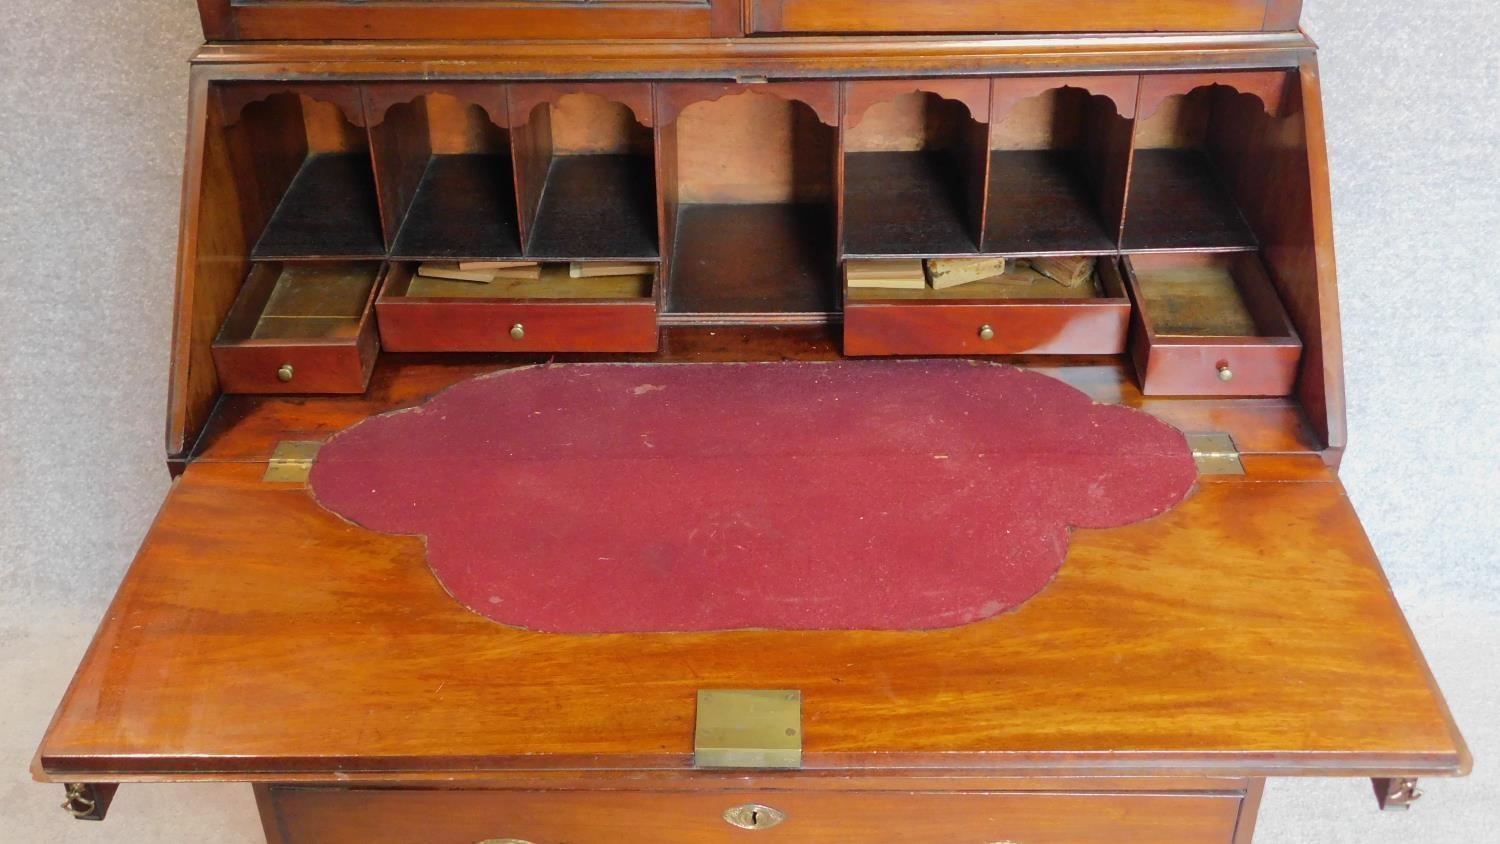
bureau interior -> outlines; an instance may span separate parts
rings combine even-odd
[[[753,86],[747,90],[677,90],[670,93],[690,100],[661,131],[664,216],[672,225],[673,242],[663,321],[695,323],[827,321],[837,310],[836,258],[833,241],[835,206],[833,195],[838,147],[835,119],[820,114],[794,91]],[[806,86],[821,90],[831,100],[837,96],[833,82]]]
[[[1288,119],[1278,117],[1287,74],[1257,74],[1218,82],[1148,76],[1141,91],[1135,125],[1132,170],[1121,246],[1128,251],[1255,249],[1260,241],[1249,217],[1275,177],[1270,171],[1278,130]]]
[[[365,99],[386,232],[395,258],[418,260],[445,259],[496,259],[518,257],[521,253],[511,162],[511,141],[504,88],[479,84],[452,84],[442,87],[399,85],[365,87]]]
[[[379,258],[386,252],[359,87],[353,85],[311,84],[286,89],[252,84],[228,84],[219,89],[225,147],[239,181],[237,189],[252,255],[258,259],[340,258]]]
[[[922,90],[901,92],[901,83],[857,82],[846,84],[843,123],[844,188],[843,199],[843,254],[847,257],[902,255],[951,255],[977,252],[983,207],[989,83],[983,79],[947,81],[934,87],[953,96]]]
[[[984,249],[988,252],[1031,254],[1103,254],[1115,251],[1122,219],[1131,148],[1132,121],[1120,114],[1121,102],[1130,113],[1136,94],[1135,80],[1059,80],[1066,83],[1052,87],[1049,79],[995,80],[988,184],[989,206],[984,235]]]
[[[515,163],[519,190],[519,206],[528,257],[551,260],[611,259],[654,260],[658,258],[654,142],[650,126],[652,103],[650,86],[645,83],[564,87],[536,83],[511,86],[512,114],[516,129]]]
[[[650,350],[652,325],[843,324],[844,353],[1118,355],[1118,309],[1142,306],[1111,289],[1028,287],[1024,273],[990,284],[906,293],[844,290],[843,260],[1094,256],[1104,265],[1149,253],[1253,252],[1303,341],[1316,350],[1318,313],[1306,136],[1295,70],[776,81],[751,84],[700,81],[504,80],[225,81],[211,84],[200,213],[213,236],[196,240],[197,320],[221,327],[255,260],[387,260],[392,268],[385,300],[420,329],[392,347],[413,350],[612,352]],[[411,268],[425,261],[511,261],[549,263],[538,277],[485,286],[412,279]],[[558,267],[586,262],[630,262],[661,267],[613,282],[576,278]],[[516,312],[486,309],[457,320],[454,306],[464,302],[563,302],[592,305]],[[1031,318],[1069,326],[1068,343],[1018,344],[1019,330]],[[904,313],[900,309],[1032,301],[1011,311]],[[845,304],[862,305],[860,342],[853,342]],[[469,324],[462,342],[441,335]]]

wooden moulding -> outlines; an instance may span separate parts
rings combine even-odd
[[[384,275],[378,263],[335,263],[315,262],[296,264],[265,262],[254,264],[212,348],[221,388],[230,393],[363,393],[367,384],[380,348],[372,308]],[[289,303],[285,315],[277,317],[267,313],[283,280],[283,271],[290,268],[310,269],[368,268],[371,280],[360,301],[351,301],[347,295],[325,298],[305,288]],[[261,326],[278,319],[310,325],[314,330],[265,330]]]
[[[1285,396],[1295,385],[1302,344],[1256,252],[1236,253],[1159,253],[1125,256],[1125,280],[1135,305],[1130,351],[1144,395]],[[1177,290],[1150,289],[1161,284],[1173,285]],[[1152,277],[1159,274],[1171,274],[1170,282]]]
[[[1116,250],[1124,217],[1139,76],[1084,77],[1001,77],[994,79],[984,251],[1012,254],[1108,254]]]
[[[854,356],[921,355],[1104,355],[1124,353],[1132,308],[1117,264],[1111,257],[1097,263],[1096,277],[1101,295],[1087,298],[1029,298],[1003,299],[986,297],[982,282],[940,291],[868,291],[856,300],[846,287],[844,309],[844,354]],[[981,331],[988,326],[993,336],[986,340]]]
[[[415,268],[412,264],[391,264],[380,296],[376,303],[382,347],[392,352],[650,352],[658,349],[657,292],[659,273],[654,272],[639,291],[615,291],[632,283],[611,279],[570,279],[565,265],[547,266],[541,280],[521,285],[496,281],[488,285],[453,282],[442,296],[409,296]],[[600,298],[594,291],[606,291],[611,298]]]
[[[542,260],[612,259],[621,260],[658,260],[660,239],[654,153],[654,89],[650,83],[599,83],[564,81],[543,83],[515,83],[511,88],[511,119],[520,226],[525,255]]]
[[[976,253],[983,228],[989,123],[989,82],[982,79],[915,79],[845,82],[841,126],[840,255],[863,256],[963,255]]]

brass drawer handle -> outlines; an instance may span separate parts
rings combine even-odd
[[[510,337],[514,340],[519,341],[525,339],[525,328],[520,322],[512,326],[509,331]]]
[[[766,829],[780,824],[786,817],[785,813],[771,807],[760,804],[751,803],[733,807],[725,811],[723,815],[725,821],[736,827],[749,830]]]
[[[1221,382],[1228,382],[1232,380],[1233,374],[1228,361],[1219,361],[1216,366],[1218,377]]]
[[[995,332],[992,326],[987,324],[981,326],[978,332],[979,338],[983,341],[988,341],[993,340],[995,336]]]
[[[294,369],[291,363],[284,363],[279,368],[276,373],[278,380],[284,383],[292,381],[294,374]]]

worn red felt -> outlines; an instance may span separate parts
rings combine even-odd
[[[1093,404],[1085,395],[1049,377],[1005,366],[957,361],[854,361],[830,363],[628,365],[584,364],[513,369],[459,384],[419,408],[372,418],[336,436],[320,453],[310,481],[323,506],[374,531],[425,535],[431,569],[458,601],[498,622],[537,630],[573,633],[737,629],[935,629],[979,620],[1015,607],[1043,589],[1065,560],[1071,527],[1106,528],[1151,517],[1181,501],[1196,479],[1196,468],[1182,433],[1139,411]]]

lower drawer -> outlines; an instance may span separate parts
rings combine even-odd
[[[1028,844],[1122,844],[1129,841],[1156,844],[1228,844],[1233,838],[1242,798],[1233,794],[1078,794],[1056,793],[774,791],[747,792],[509,791],[364,789],[324,789],[272,786],[265,820],[284,844],[409,842],[427,844],[472,844],[494,840],[535,844],[606,844],[738,841],[749,840],[806,844],[893,841],[914,844],[1021,842]]]
[[[413,264],[394,264],[376,305],[382,348],[394,352],[650,352],[658,349],[656,275],[571,279],[567,265],[547,265],[540,279],[482,284],[436,281],[415,276]]]
[[[1132,308],[1117,264],[1111,259],[1100,259],[1092,282],[1097,292],[1078,298],[1059,298],[1066,288],[1026,270],[1017,270],[991,282],[981,282],[940,290],[855,290],[846,283],[844,315],[844,354],[851,356],[926,355],[1113,355],[1125,351]],[[1019,287],[1025,277],[1039,280],[1045,287],[1057,291],[1056,296],[1019,298],[1003,281]]]

